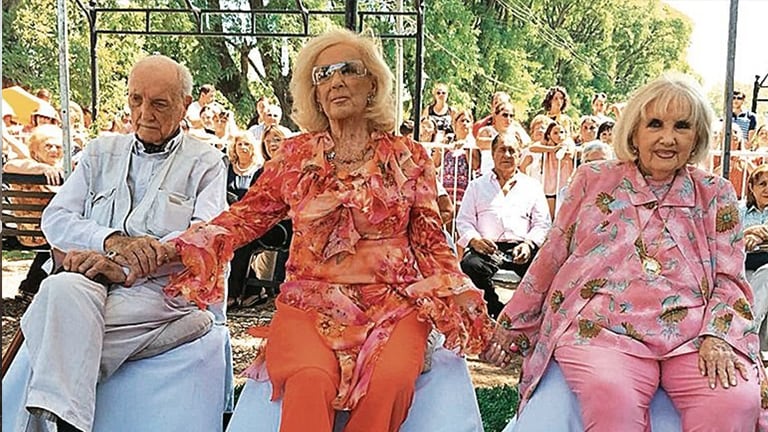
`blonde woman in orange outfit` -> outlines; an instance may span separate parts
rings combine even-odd
[[[434,328],[446,335],[445,347],[464,353],[480,353],[493,330],[481,293],[459,269],[457,261],[447,245],[437,207],[435,170],[425,149],[410,139],[389,133],[394,129],[393,77],[375,40],[339,28],[312,39],[299,53],[290,88],[295,99],[293,119],[305,133],[285,141],[281,153],[265,164],[263,173],[242,199],[209,223],[194,227],[165,247],[170,258],[181,259],[188,269],[177,275],[167,289],[170,294],[182,293],[202,305],[222,299],[225,268],[233,249],[256,238],[288,215],[293,220],[294,234],[286,267],[286,279],[275,302],[277,309],[270,326],[265,352],[246,373],[252,378],[271,380],[274,400],[282,396],[281,432],[332,431],[335,410],[351,411],[345,432],[399,431],[411,405],[416,380],[422,370],[428,333]]]

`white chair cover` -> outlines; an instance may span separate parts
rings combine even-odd
[[[513,419],[502,432],[583,432],[584,428],[581,417],[579,403],[575,395],[567,385],[561,370],[556,362],[551,361],[532,397],[519,417]],[[651,432],[682,432],[679,415],[671,401],[663,389],[659,387],[650,404]]]
[[[231,351],[228,327],[217,323],[206,335],[159,355],[141,360],[125,362],[112,377],[98,385],[93,432],[223,431],[223,414],[232,410],[233,386]],[[27,349],[23,345],[2,382],[2,431],[13,431],[19,415],[27,415],[23,404],[26,399],[27,383],[31,373]]]
[[[435,351],[431,370],[418,378],[413,402],[406,420],[399,431],[403,432],[447,431],[454,432],[483,432],[479,409],[465,360],[448,350],[442,348]],[[259,382],[249,379],[241,394],[227,430],[229,432],[276,432],[280,429],[281,401],[270,402],[272,388],[269,381]],[[341,432],[348,418],[347,412],[337,412],[334,432]]]

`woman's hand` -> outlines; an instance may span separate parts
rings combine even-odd
[[[51,166],[44,166],[42,173],[46,178],[48,185],[61,185],[61,180],[64,176],[64,172],[63,168],[59,167]]]
[[[514,355],[518,355],[519,350],[516,344],[510,340],[509,336],[498,326],[497,326],[491,339],[479,357],[483,361],[490,363],[502,368],[506,368],[510,365]]]
[[[725,389],[737,385],[736,369],[746,382],[748,379],[746,366],[741,362],[735,354],[732,347],[728,343],[721,339],[713,336],[704,336],[699,351],[699,369],[702,375],[707,377],[710,388],[714,389],[719,378],[721,386]]]

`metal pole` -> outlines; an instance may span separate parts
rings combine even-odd
[[[396,47],[395,51],[396,63],[396,69],[395,73],[396,81],[395,85],[396,121],[396,133],[403,120],[403,47],[402,40],[398,39],[395,41]],[[398,35],[402,33],[403,29],[403,18],[399,14],[396,19],[396,31]],[[397,9],[399,13],[403,11],[403,0],[397,0]]]
[[[92,119],[96,121],[98,110],[98,67],[96,49],[97,51],[97,39],[98,37],[96,32],[97,8],[96,1],[92,0],[90,3],[90,8],[88,21],[89,23],[89,31],[91,74],[91,101]]]
[[[69,107],[70,96],[68,54],[67,11],[67,0],[57,0],[58,41],[59,43],[59,85],[61,101],[61,109],[63,136],[64,158],[64,167],[65,175],[68,176],[71,172],[72,167],[71,156],[71,137]]]
[[[729,179],[730,163],[730,154],[732,127],[732,104],[733,98],[736,43],[738,15],[738,6],[739,0],[730,0],[729,30],[728,39],[727,61],[723,115],[724,121],[722,168],[722,176]]]
[[[345,24],[348,30],[357,31],[357,23],[358,5],[357,0],[345,0]]]
[[[761,85],[760,79],[760,75],[755,75],[755,81],[753,85],[753,90],[751,107],[751,111],[756,114],[757,112],[757,107]]]
[[[414,140],[420,141],[420,116],[423,82],[423,64],[424,56],[423,52],[424,38],[424,4],[423,0],[414,0],[415,4],[415,8],[417,13],[415,67],[415,88],[413,98],[412,114],[414,121]]]

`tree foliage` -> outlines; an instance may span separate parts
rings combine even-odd
[[[529,117],[539,112],[544,90],[554,84],[566,86],[573,102],[572,114],[588,111],[592,93],[607,92],[612,101],[624,100],[635,88],[668,69],[690,72],[684,58],[692,27],[688,18],[658,0],[436,0],[425,2],[424,106],[431,100],[430,90],[436,82],[446,82],[451,88],[451,104],[475,110],[478,117],[487,113],[490,95],[497,90],[509,91],[520,112]],[[304,41],[300,38],[227,36],[223,37],[193,37],[101,34],[97,50],[99,74],[99,106],[102,113],[117,113],[124,108],[127,75],[131,65],[141,56],[158,51],[181,61],[191,68],[197,86],[212,82],[220,91],[221,102],[235,110],[241,123],[246,123],[253,115],[256,97],[266,94],[276,98],[288,114],[292,105],[289,92],[290,67]],[[45,87],[58,94],[58,61],[55,0],[3,1],[4,85],[19,83],[29,88]],[[71,2],[69,16],[71,99],[88,106],[91,92],[88,23],[81,10]],[[157,15],[151,22],[152,30],[193,30],[199,25],[207,31],[226,32],[251,28],[249,15],[234,12],[209,17],[199,22],[194,14]],[[203,9],[256,10],[296,10],[295,0],[189,0],[193,6]],[[255,30],[272,33],[302,30],[297,15],[265,14],[254,21]],[[143,14],[100,14],[99,28],[143,29]],[[407,97],[414,90],[415,43],[404,41],[404,81]],[[140,8],[185,8],[185,1],[133,0],[129,6]],[[304,5],[311,10],[343,10],[343,0],[305,0]],[[333,25],[343,24],[343,16],[312,17],[311,29],[316,34]],[[393,32],[396,22],[392,17],[366,21],[363,25],[377,33]],[[395,1],[360,0],[359,11],[397,10]],[[395,42],[384,41],[385,55],[395,69]],[[102,7],[118,7],[116,0],[98,1]],[[415,28],[412,19],[405,19],[405,27]]]

